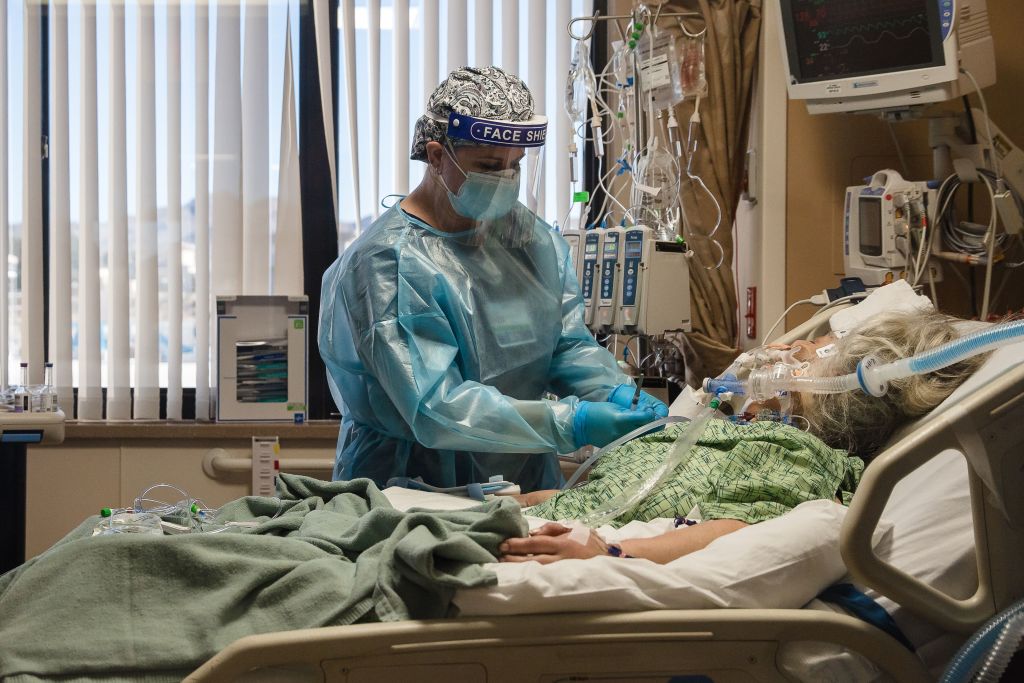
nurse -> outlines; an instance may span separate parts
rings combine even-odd
[[[421,477],[434,486],[459,486],[497,476],[518,483],[524,491],[557,487],[563,482],[556,454],[571,452],[586,444],[603,445],[667,413],[665,404],[642,392],[638,407],[631,407],[635,386],[584,327],[580,292],[565,241],[518,199],[522,194],[532,206],[534,193],[521,187],[522,178],[539,178],[539,156],[546,134],[546,118],[535,115],[533,97],[520,79],[496,67],[463,68],[452,73],[430,96],[426,113],[416,123],[411,157],[428,165],[421,184],[377,219],[323,275],[319,343],[332,395],[342,414],[334,479],[369,477],[382,486],[393,476]]]

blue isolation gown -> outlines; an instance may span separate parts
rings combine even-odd
[[[323,278],[318,347],[326,365],[331,393],[343,416],[334,479],[371,478],[380,486],[394,476],[418,477],[435,486],[458,486],[499,475],[520,485],[524,491],[558,487],[563,481],[555,454],[575,451],[573,420],[580,400],[605,401],[616,386],[632,381],[618,369],[612,354],[598,345],[583,324],[582,300],[566,242],[522,204],[493,225],[459,233],[440,232],[394,205],[330,265]],[[542,399],[546,391],[563,398],[556,400]]]

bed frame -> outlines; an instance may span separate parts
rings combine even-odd
[[[679,680],[688,683],[792,680],[780,669],[778,656],[784,644],[803,641],[835,643],[864,655],[893,680],[913,682],[932,680],[921,661],[891,637],[854,617],[814,610],[752,610],[738,609],[537,615],[374,624],[293,631],[252,636],[238,640],[197,669],[187,681],[264,680],[341,681],[447,681]],[[1023,363],[952,409],[931,418],[881,453],[867,469],[843,525],[840,542],[843,558],[857,582],[868,585],[947,631],[968,634],[1024,595],[1024,495],[1024,371]],[[948,447],[958,450],[968,458],[979,583],[974,595],[964,600],[954,599],[881,562],[873,553],[870,540],[894,484]],[[976,468],[991,468],[1006,512],[994,504]],[[802,337],[808,327],[790,333]]]

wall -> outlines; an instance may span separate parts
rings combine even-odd
[[[155,423],[147,427],[135,425],[117,427],[108,422],[85,426],[70,423],[65,444],[49,447],[29,447],[27,461],[26,534],[25,555],[29,559],[47,549],[89,516],[98,514],[102,507],[127,507],[149,486],[160,483],[173,484],[213,508],[251,493],[251,473],[223,473],[213,477],[204,472],[203,460],[212,448],[224,449],[231,458],[251,458],[251,435],[231,434],[245,429],[261,434],[274,434],[274,428],[236,425],[223,429],[221,425],[199,425],[210,433],[209,437],[198,436],[161,438],[151,432],[167,428],[168,423]],[[300,472],[328,480],[334,458],[338,424],[323,423],[311,428],[309,436],[296,436],[294,427],[282,426],[280,437],[282,470],[297,471],[287,465],[290,459],[316,460],[324,462],[325,468]],[[109,438],[97,438],[104,429]],[[92,434],[75,434],[89,428]],[[174,501],[161,494],[161,500]]]
[[[842,220],[845,186],[862,183],[864,177],[882,168],[901,169],[896,147],[887,125],[873,116],[839,114],[810,116],[802,102],[792,101],[788,104],[787,163],[786,301],[792,303],[836,284],[843,271],[842,244]],[[1013,0],[988,0],[988,12],[996,53],[997,83],[984,91],[992,120],[1019,146],[1024,144],[1024,119],[1016,102],[1024,88],[1024,52],[1019,49],[1020,30],[1024,27],[1024,3]],[[927,121],[921,120],[893,124],[893,130],[904,152],[911,180],[931,178],[931,154],[927,137]],[[970,316],[970,305],[965,286],[954,276],[948,275],[938,288],[941,309],[957,315]],[[1012,274],[996,311],[1001,313],[1024,305],[1024,267]],[[811,306],[794,311],[786,320],[790,328],[807,319],[815,311]],[[959,102],[944,104],[933,109],[959,109]],[[995,268],[993,292],[1002,276],[1000,267]],[[973,274],[980,281],[984,269],[976,268]],[[980,191],[976,196],[977,206],[984,206]],[[979,106],[976,94],[970,96],[974,106]]]

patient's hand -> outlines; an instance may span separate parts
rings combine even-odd
[[[585,559],[608,554],[608,546],[596,532],[591,532],[585,545],[570,539],[568,535],[571,529],[558,523],[550,522],[531,532],[531,536],[524,538],[509,538],[499,546],[500,558],[501,562],[515,562],[536,561],[544,564],[566,559]]]

